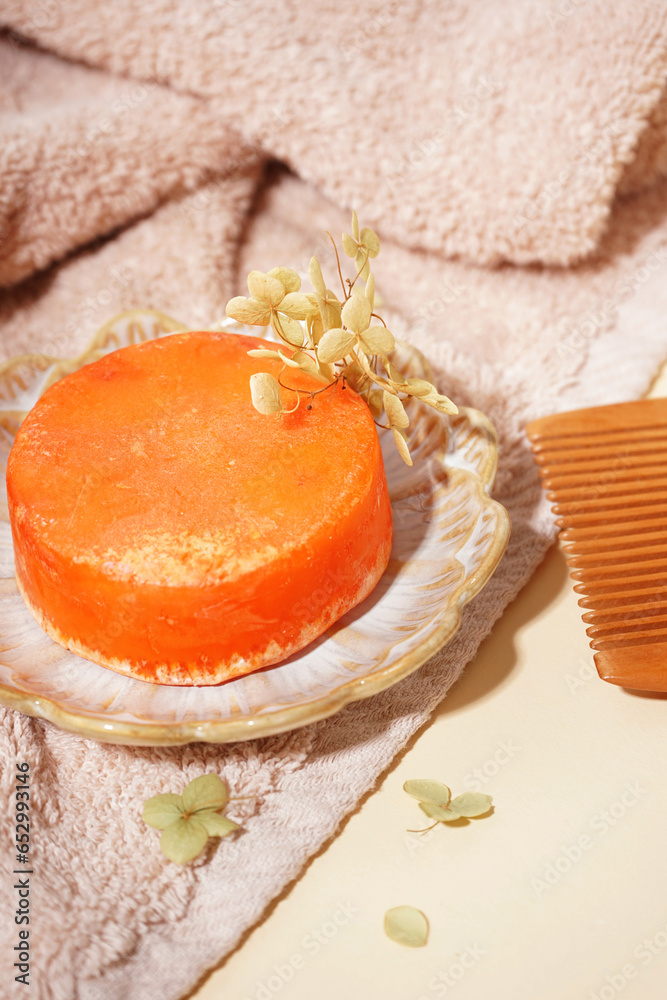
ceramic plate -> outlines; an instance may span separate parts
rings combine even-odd
[[[350,702],[377,693],[403,679],[452,638],[460,623],[462,609],[482,588],[498,564],[509,536],[509,518],[503,507],[489,497],[497,462],[496,438],[488,418],[470,408],[451,418],[411,401],[410,447],[415,467],[403,464],[389,435],[383,435],[383,451],[394,516],[394,542],[389,566],[372,594],[310,646],[280,664],[211,688],[155,685],[122,676],[67,651],[47,637],[28,612],[16,588],[6,496],[2,497],[0,511],[0,702],[25,713],[50,720],[62,728],[100,741],[136,745],[174,745],[194,741],[223,742],[249,739],[302,726],[331,715]],[[38,397],[54,380],[116,347],[187,328],[157,312],[137,311],[121,315],[101,329],[88,350],[75,359],[53,359],[35,355],[14,359],[0,367],[0,418],[3,471],[16,428]],[[403,373],[429,378],[428,363],[417,351],[401,344],[394,359]]]

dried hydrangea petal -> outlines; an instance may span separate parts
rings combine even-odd
[[[375,280],[373,275],[369,273],[368,279],[366,282],[365,291],[365,295],[368,299],[371,305],[371,308],[373,308],[375,299]]]
[[[278,314],[274,312],[271,317],[271,326],[282,340],[290,346],[299,348],[303,346],[304,340],[304,332],[303,328],[299,322],[283,314]]]
[[[369,278],[370,272],[369,255],[367,251],[363,249],[359,249],[355,258],[355,265],[360,278],[365,281]]]
[[[160,840],[160,847],[164,854],[173,862],[179,864],[185,864],[191,861],[199,855],[207,843],[209,835],[204,825],[195,818],[186,819],[182,817],[164,828]]]
[[[326,291],[326,285],[322,273],[321,267],[317,258],[312,256],[309,265],[309,279],[312,286],[316,293],[323,296]]]
[[[447,808],[451,798],[451,792],[449,788],[446,784],[430,779],[410,779],[404,783],[403,788],[406,793],[422,802],[427,802]]]
[[[317,349],[318,357],[323,363],[334,363],[345,358],[356,341],[356,336],[345,329],[339,328],[338,329],[328,330],[321,339]]]
[[[201,809],[209,809],[220,810],[228,800],[228,793],[227,786],[217,774],[209,773],[193,779],[185,788],[182,794],[182,800],[185,811],[191,813]]]
[[[362,367],[365,373],[376,385],[380,386],[386,391],[393,395],[397,395],[397,391],[388,380],[374,371],[371,366],[363,350],[358,350],[357,356]]]
[[[458,408],[448,397],[440,395],[437,391],[433,390],[429,395],[419,396],[420,401],[445,414],[458,414]]]
[[[256,410],[262,414],[269,415],[281,412],[282,408],[281,392],[279,384],[273,375],[267,373],[256,373],[250,376],[250,386],[252,403]]]
[[[380,240],[376,233],[371,229],[365,226],[361,231],[359,243],[366,249],[370,258],[373,259],[377,257],[380,251]]]
[[[427,802],[420,802],[419,807],[428,817],[438,822],[453,822],[461,818],[461,814],[450,807],[444,807]]]
[[[429,382],[425,380],[417,378],[409,378],[407,381],[407,388],[405,391],[409,392],[410,394],[419,398],[429,396],[435,392],[434,386]]]
[[[342,305],[333,292],[326,288],[324,295],[318,297],[318,304],[323,325],[325,330],[341,327],[342,322],[341,317],[342,309]]]
[[[294,360],[294,356],[290,357],[286,355],[282,351],[278,351],[277,354],[279,360],[285,365],[289,367],[295,368],[299,368],[299,365],[298,361]]]
[[[344,305],[342,309],[342,320],[345,326],[356,334],[361,333],[368,329],[371,317],[372,310],[368,299],[362,293],[353,293]]]
[[[224,837],[233,832],[239,828],[238,824],[218,812],[212,811],[197,814],[196,818],[205,828],[209,836],[220,837]]]
[[[250,294],[253,298],[266,303],[273,308],[277,307],[285,296],[285,288],[281,281],[276,278],[257,270],[253,270],[248,274],[247,281],[248,287]]]
[[[392,940],[404,946],[411,947],[422,947],[427,943],[429,931],[428,920],[422,911],[410,906],[399,906],[386,911],[384,919],[384,932]]]
[[[317,373],[317,366],[315,361],[311,355],[303,351],[297,351],[292,356],[291,360],[294,365],[300,369],[308,372]]]
[[[306,324],[308,339],[308,344],[314,346],[318,345],[324,332],[324,327],[321,315],[309,316],[307,319]]]
[[[359,393],[365,381],[364,373],[360,365],[354,362],[347,365],[343,370],[341,374],[347,381],[353,390]]]
[[[153,828],[161,830],[175,821],[182,815],[183,807],[181,796],[173,793],[164,793],[152,797],[145,802],[142,815],[144,822]]]
[[[342,239],[342,243],[344,251],[348,257],[356,257],[359,248],[356,239],[347,234],[343,234]]]
[[[392,426],[392,433],[400,455],[406,464],[412,468],[413,464],[407,443],[407,436],[404,429]]]
[[[383,326],[371,326],[360,335],[360,343],[365,351],[371,355],[380,354],[387,354],[395,349],[395,340],[393,334]]]
[[[320,372],[314,359],[308,354],[301,351],[296,351],[291,359],[291,363],[299,369],[328,384],[331,378],[324,375]]]
[[[264,302],[253,298],[238,296],[233,298],[227,303],[226,310],[227,315],[238,322],[249,325],[266,326],[269,324],[271,313],[270,307]]]
[[[377,388],[373,388],[368,393],[367,402],[372,414],[375,419],[379,419],[383,410],[383,390]]]
[[[248,351],[247,354],[252,357],[265,359],[270,358],[270,359],[282,361],[281,354],[277,351],[266,349],[254,349]]]
[[[325,363],[324,364],[319,358],[317,364],[319,374],[329,383],[332,382],[335,376],[335,370],[333,365]]]
[[[455,415],[459,412],[458,408],[448,397],[438,394],[436,403],[436,407],[440,412],[448,414]]]
[[[389,361],[385,365],[386,370],[389,377],[394,383],[397,388],[405,386],[408,384],[403,374]],[[404,391],[402,387],[400,391]]]
[[[297,272],[290,268],[280,266],[270,270],[268,273],[269,276],[278,279],[284,287],[286,293],[298,292],[301,287],[301,280]]]
[[[383,394],[383,402],[387,416],[392,427],[403,428],[409,426],[409,418],[400,399],[396,396],[385,391]]]
[[[317,305],[314,306],[307,295],[299,292],[287,293],[280,303],[279,308],[280,312],[285,314],[295,320],[304,320],[317,309]]]
[[[453,799],[450,804],[450,808],[458,813],[461,817],[476,817],[481,816],[488,812],[492,806],[492,798],[488,794],[473,791],[469,791],[460,794]]]

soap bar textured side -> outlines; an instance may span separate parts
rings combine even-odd
[[[248,358],[247,350],[268,344],[255,337],[192,331],[117,350],[57,382],[40,399],[19,430],[8,462],[7,481],[18,585],[30,610],[46,631],[60,644],[115,671],[149,681],[173,684],[213,684],[277,662],[306,645],[370,593],[387,566],[392,538],[391,510],[377,432],[365,402],[341,383],[313,397],[311,410],[303,402],[295,413],[264,417],[253,409],[248,382],[252,372],[279,372],[279,362]],[[287,384],[320,390],[322,384],[291,368],[283,377]],[[296,394],[285,391],[284,406],[292,406]]]

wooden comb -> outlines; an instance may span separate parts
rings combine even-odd
[[[667,399],[659,398],[574,411],[541,418],[528,425],[527,433],[561,532],[560,537],[581,607],[589,609],[583,616],[598,673],[606,681],[636,690],[667,691]]]

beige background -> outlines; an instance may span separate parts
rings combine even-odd
[[[667,793],[667,705],[663,697],[630,693],[598,680],[562,552],[555,546],[528,586],[508,610],[430,722],[341,831],[240,946],[195,992],[192,1000],[331,1000],[338,997],[404,1000],[455,996],[457,1000],[614,1000],[664,1000],[667,988]],[[455,793],[473,787],[493,794],[495,813],[461,828],[440,826],[423,837],[405,831],[427,825],[416,803],[401,790],[404,780],[428,776],[447,782]],[[416,951],[389,942],[381,930],[385,909],[402,904],[419,906],[429,918],[431,929],[428,945]],[[667,395],[666,369],[651,394]]]

